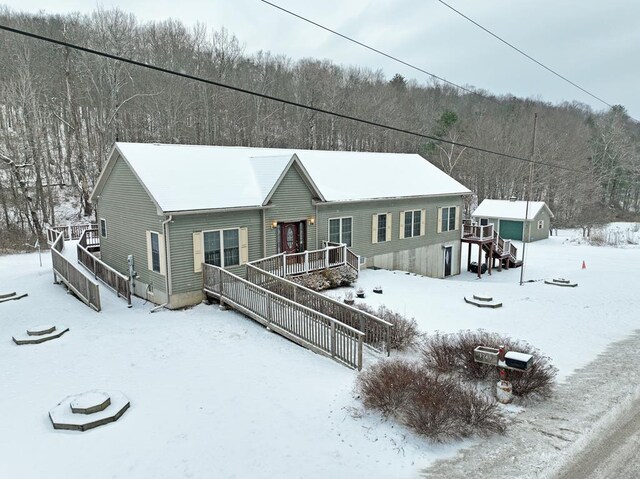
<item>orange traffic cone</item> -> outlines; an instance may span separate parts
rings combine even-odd
[[[586,264],[584,260],[583,259],[582,265],[582,269],[586,269]]]

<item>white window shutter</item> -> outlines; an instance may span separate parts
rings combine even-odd
[[[151,231],[146,231],[146,235],[147,255],[147,266],[149,271],[153,271],[153,261],[152,248],[151,235]]]
[[[403,210],[401,213],[400,211],[400,216],[399,235],[399,239],[404,239],[405,218],[405,213]]]
[[[240,264],[244,264],[248,262],[249,258],[248,249],[248,228],[244,227],[239,229],[239,233],[240,255]]]
[[[166,257],[165,240],[164,235],[158,234],[159,260],[160,258],[160,275],[166,275]]]
[[[392,213],[387,213],[386,216],[386,227],[385,240],[387,241],[391,241],[392,233]]]
[[[372,235],[371,240],[373,244],[377,243],[378,235],[377,237],[378,223],[378,214],[373,214],[372,217]]]
[[[421,215],[420,232],[420,236],[424,236],[426,231],[426,209],[421,209]]]
[[[202,272],[203,254],[203,247],[202,232],[193,232],[193,254],[194,268],[194,272]]]
[[[456,230],[460,229],[461,220],[460,211],[460,206],[456,206],[455,211],[456,217],[455,228]]]
[[[442,232],[442,208],[438,208],[437,223],[437,232],[440,233]]]

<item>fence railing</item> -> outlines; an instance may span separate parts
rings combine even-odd
[[[345,244],[328,244],[325,248],[318,250],[306,251],[292,254],[282,253],[272,256],[254,261],[250,263],[262,270],[281,277],[309,273],[343,265],[347,265],[359,272],[359,256],[355,255]]]
[[[95,278],[100,280],[116,292],[118,296],[124,298],[131,307],[131,294],[129,278],[109,266],[94,255],[91,250],[100,244],[97,229],[86,229],[80,237],[77,246],[77,251],[78,261],[93,274]]]
[[[364,333],[364,343],[379,351],[386,351],[388,355],[390,351],[390,337],[392,324],[377,317],[305,287],[286,279],[262,270],[251,264],[247,264],[246,275],[248,281],[273,293],[310,308]]]
[[[47,238],[56,237],[51,244],[51,251],[54,276],[54,282],[58,284],[58,279],[62,280],[73,293],[86,304],[97,311],[101,310],[100,296],[98,284],[90,279],[71,262],[65,258],[62,252],[64,248],[64,233],[47,227]]]
[[[220,300],[221,304],[227,304],[264,325],[268,328],[302,346],[334,359],[352,368],[362,369],[362,362],[364,333],[311,308],[304,306],[239,277],[217,266],[202,264],[204,292]]]
[[[474,238],[484,240],[484,239],[489,240],[493,239],[494,233],[494,225],[492,224],[483,225],[469,224],[463,224],[463,238]]]
[[[81,225],[52,226],[47,226],[47,241],[50,246],[56,239],[58,233],[62,233],[64,241],[73,240],[78,240],[84,231],[88,229],[97,229],[97,225],[93,224],[85,224]]]

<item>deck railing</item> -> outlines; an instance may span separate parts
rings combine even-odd
[[[329,357],[352,368],[360,370],[362,366],[363,342],[365,334],[322,313],[297,303],[239,277],[217,266],[202,264],[204,292],[220,300],[221,304],[227,304],[264,325],[268,328],[302,346]]]
[[[474,238],[482,240],[489,240],[493,239],[494,235],[494,225],[492,224],[483,225],[469,224],[463,224],[463,238]]]
[[[98,233],[98,229],[86,229],[79,239],[77,246],[77,253],[78,261],[93,274],[95,278],[100,280],[116,292],[118,296],[124,298],[131,307],[131,294],[129,278],[109,266],[94,255],[91,250],[100,244]]]
[[[47,226],[47,241],[50,246],[56,239],[58,233],[62,233],[64,241],[74,240],[78,240],[84,231],[88,229],[97,229],[97,225],[93,224],[85,224],[81,225],[52,226]]]
[[[322,249],[289,254],[283,253],[254,261],[248,264],[253,265],[264,271],[266,271],[277,276],[284,277],[301,274],[306,274],[312,272],[340,266],[347,265],[359,272],[359,256],[355,255],[345,244],[330,244]]]
[[[64,248],[64,233],[47,227],[47,238],[55,238],[51,244],[51,251],[54,276],[54,282],[57,283],[60,278],[74,294],[86,304],[97,311],[101,310],[100,296],[98,284],[91,280],[76,267],[75,265],[65,258],[62,252]]]
[[[281,296],[319,312],[364,333],[364,342],[369,346],[379,351],[386,351],[389,355],[390,347],[390,337],[392,324],[377,317],[305,287],[286,279],[262,270],[254,265],[247,264],[246,276],[248,281]]]

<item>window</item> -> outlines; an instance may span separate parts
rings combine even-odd
[[[205,263],[221,267],[235,266],[240,264],[240,250],[239,229],[229,229],[227,230],[220,230],[203,232],[204,254],[204,261]]]
[[[458,207],[453,206],[449,207],[440,208],[439,213],[439,232],[453,231],[457,229],[457,211]]]
[[[538,230],[542,230],[544,227],[544,220],[539,220],[537,224],[537,228]]]
[[[165,251],[164,235],[151,231],[146,231],[147,249],[147,266],[149,271],[153,271],[165,276],[166,272]]]
[[[423,222],[423,210],[413,210],[411,211],[404,211],[404,238],[409,238],[419,236],[425,233],[422,226]]]
[[[383,242],[391,241],[391,233],[392,213],[382,213],[380,214],[374,214],[372,217],[372,244]]]
[[[107,224],[106,219],[102,218],[100,220],[100,236],[106,238],[107,236]]]
[[[155,232],[150,232],[151,263],[152,270],[159,273],[161,272],[160,255],[160,243],[159,234]]]
[[[345,217],[343,218],[337,218],[329,219],[329,242],[336,243],[343,243],[350,247],[352,246],[352,217]]]

